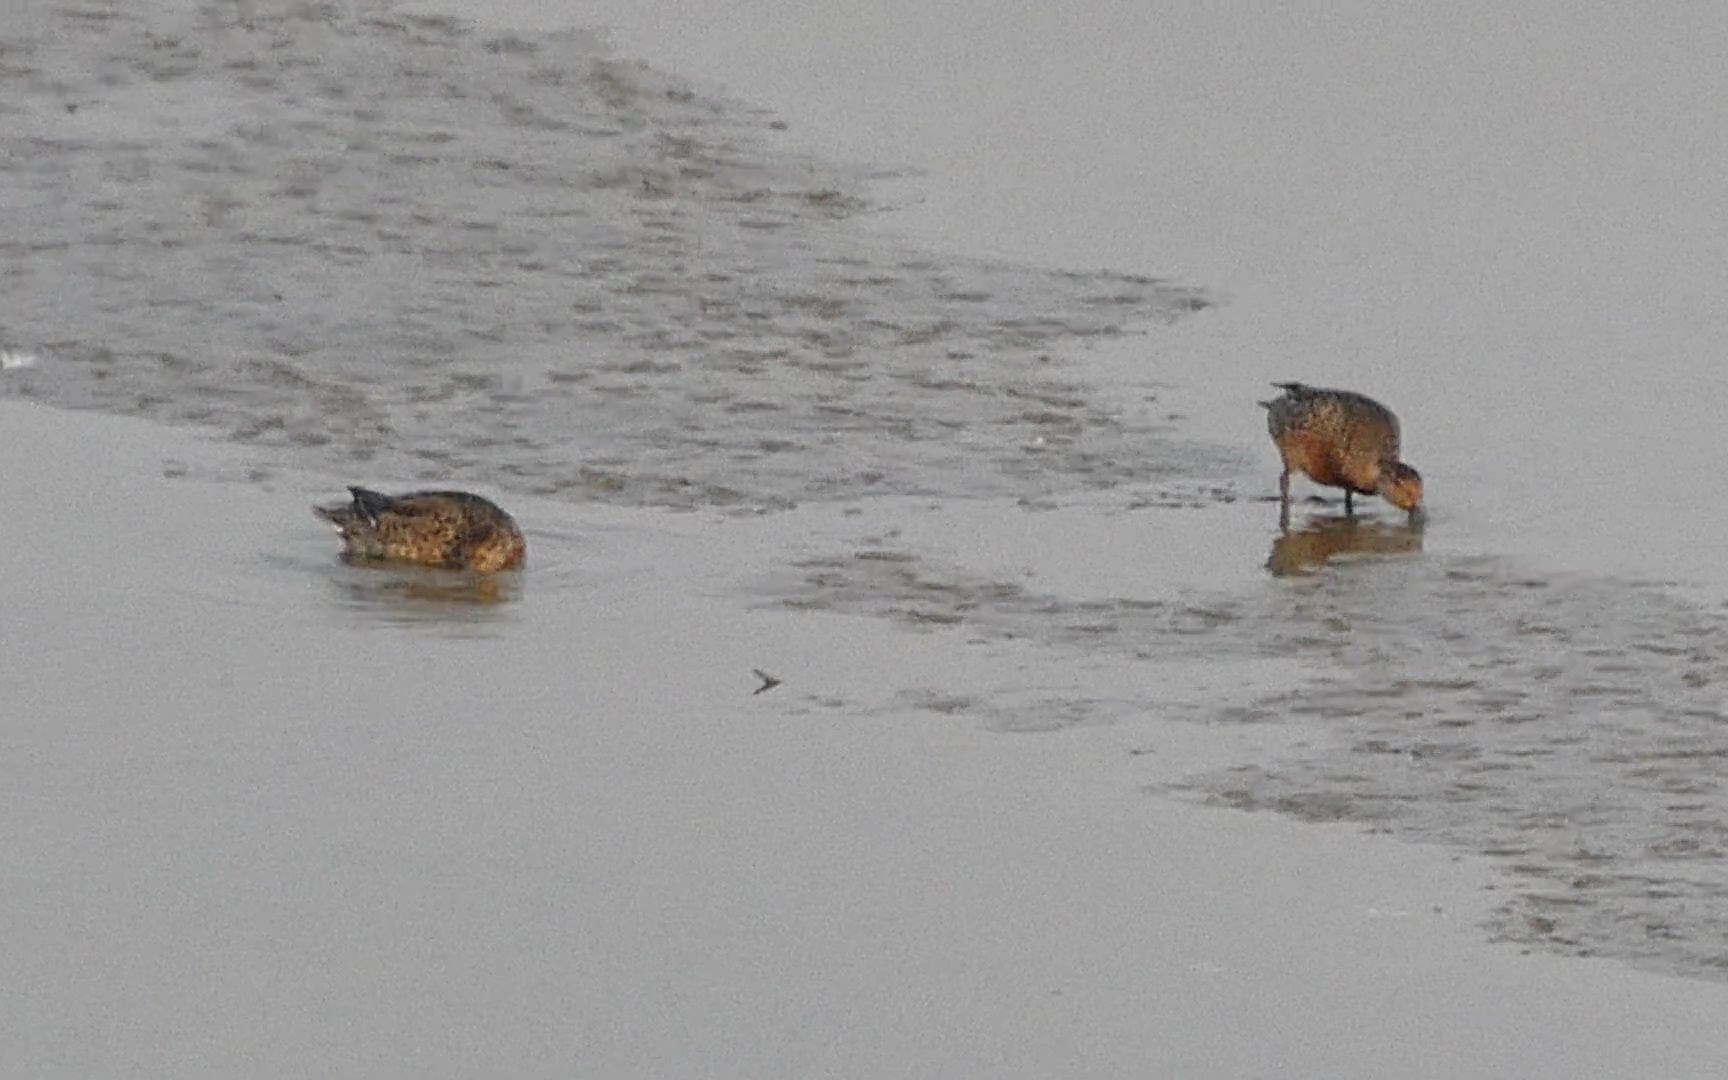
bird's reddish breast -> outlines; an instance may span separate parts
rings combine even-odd
[[[1347,483],[1342,473],[1339,449],[1335,440],[1308,430],[1297,430],[1287,433],[1279,443],[1289,466],[1307,474],[1315,483],[1332,486],[1343,486]]]

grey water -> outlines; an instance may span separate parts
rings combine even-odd
[[[1494,936],[1719,980],[1728,969],[1728,798],[1719,779],[1728,744],[1720,691],[1723,619],[1655,583],[1545,574],[1495,558],[1425,553],[1423,538],[1392,524],[1309,520],[1287,536],[1242,513],[1245,494],[1270,479],[1248,450],[1199,438],[1178,418],[1088,376],[1077,359],[1089,345],[1139,339],[1214,302],[1201,288],[1144,274],[1062,271],[925,252],[862,227],[886,207],[877,176],[798,155],[777,118],[610,53],[588,33],[522,37],[370,3],[162,4],[65,0],[0,13],[0,347],[39,359],[0,376],[0,393],[209,430],[248,447],[251,482],[293,469],[377,483],[452,482],[583,502],[761,511],[885,497],[1018,500],[1029,517],[1082,491],[1109,512],[1180,517],[1182,529],[1265,529],[1267,554],[1233,586],[1163,597],[1071,595],[875,540],[810,557],[756,588],[755,600],[895,620],[934,638],[1035,640],[1061,665],[1082,656],[1147,667],[1198,660],[1298,661],[1315,674],[1299,687],[1241,702],[1170,706],[1152,689],[1134,702],[1040,698],[1049,727],[1151,713],[1178,722],[1274,725],[1296,717],[1332,735],[1304,756],[1191,779],[1178,793],[1234,807],[1353,822],[1493,856],[1506,870]],[[993,704],[908,687],[942,716],[992,714]]]

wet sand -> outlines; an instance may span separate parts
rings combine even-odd
[[[1086,664],[1038,644],[904,630],[889,621],[750,602],[764,579],[855,534],[917,521],[916,510],[822,508],[750,518],[513,500],[531,541],[531,568],[498,599],[429,594],[420,578],[345,566],[306,506],[338,481],[299,472],[259,486],[201,478],[237,469],[243,452],[136,421],[5,403],[0,421],[32,466],[0,475],[0,498],[45,541],[0,552],[8,632],[5,875],[0,891],[10,978],[0,1000],[14,1067],[87,1075],[943,1075],[1708,1076],[1720,1064],[1727,989],[1491,946],[1478,935],[1493,876],[1483,863],[1362,833],[1145,798],[1144,786],[1293,751],[1319,731],[1183,721],[1177,704],[1226,701],[1292,678],[1276,666]],[[999,558],[1031,575],[1068,573],[1069,561],[1012,538]],[[1111,701],[1110,723],[1063,727],[1062,702]],[[753,666],[785,680],[759,696]]]

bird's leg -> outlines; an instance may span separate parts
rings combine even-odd
[[[1280,501],[1281,505],[1280,520],[1280,530],[1287,530],[1289,521],[1289,495],[1290,471],[1286,469],[1280,475]]]
[[[1346,488],[1345,505],[1347,515],[1353,516],[1353,493],[1350,489]]]

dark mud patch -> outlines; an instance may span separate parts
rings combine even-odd
[[[1293,757],[1196,777],[1161,790],[1229,807],[1367,827],[1487,855],[1503,866],[1502,898],[1488,931],[1496,938],[1573,954],[1611,956],[1665,971],[1712,978],[1728,976],[1728,668],[1728,625],[1719,614],[1686,604],[1663,585],[1583,577],[1539,577],[1496,560],[1418,556],[1377,526],[1353,557],[1309,562],[1271,558],[1271,572],[1256,587],[1213,593],[1168,588],[1153,596],[1068,597],[1012,574],[978,575],[955,562],[859,547],[813,558],[772,584],[783,603],[805,610],[877,615],[966,646],[1011,641],[1051,651],[1042,676],[996,697],[975,689],[944,711],[1010,730],[1036,712],[1050,728],[1125,718],[1277,725],[1299,720],[1322,733]],[[1303,679],[1227,702],[1218,694],[1197,703],[1165,692],[1157,673],[1198,662],[1295,665]],[[1138,696],[1092,702],[1074,671],[1087,662],[1140,673]]]
[[[0,317],[0,348],[41,355],[35,368],[7,373],[0,392],[209,428],[255,448],[259,459],[366,477],[477,483],[578,500],[762,508],[877,491],[1027,495],[1169,473],[1175,427],[1110,407],[1069,369],[1075,350],[1205,307],[1203,293],[1148,276],[1044,270],[922,255],[870,234],[857,219],[879,208],[863,177],[789,152],[772,116],[612,55],[580,32],[526,38],[398,12],[382,2],[255,4],[213,0],[178,16],[141,5],[74,0],[1,16],[0,240],[7,305]]]

